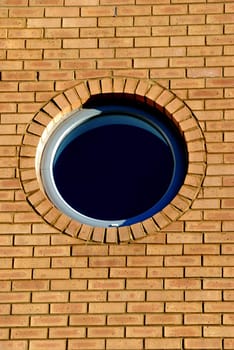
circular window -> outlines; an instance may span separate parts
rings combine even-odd
[[[164,208],[175,196],[183,183],[187,170],[187,152],[184,140],[174,124],[158,110],[129,99],[107,95],[101,98],[97,96],[87,101],[81,110],[77,110],[67,117],[53,130],[45,143],[42,151],[37,154],[37,169],[40,174],[42,184],[47,195],[57,208],[75,220],[94,226],[109,227],[130,225],[139,222],[152,216]]]

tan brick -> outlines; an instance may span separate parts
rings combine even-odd
[[[118,325],[142,325],[143,323],[143,315],[136,314],[135,316],[134,314],[128,315],[130,314],[125,314],[123,315],[108,315],[107,318],[107,324],[113,325],[117,324]]]
[[[178,302],[172,301],[174,302],[166,302],[166,312],[176,312],[174,313],[182,312],[184,313],[189,312],[194,313],[198,312],[202,312],[202,306],[201,302]]]
[[[27,350],[28,346],[28,344],[26,340],[25,341],[21,340],[2,340],[1,342],[0,340],[0,345],[3,346],[4,346],[4,350],[9,350],[13,349],[18,350]]]
[[[49,312],[49,308],[48,304],[13,304],[12,307],[12,314],[46,314]]]
[[[205,256],[204,259],[204,265],[211,266],[231,266],[233,262],[231,257],[227,255],[228,256]]]
[[[147,349],[156,349],[154,348],[161,349],[181,349],[181,339],[171,338],[165,339],[167,338],[163,338],[157,339],[149,338],[145,340],[146,348]]]
[[[48,267],[49,269],[50,263],[50,259],[48,258],[15,258],[14,261],[14,267],[17,268],[30,268]]]
[[[138,276],[139,277],[144,278],[146,275],[146,269],[144,268],[136,268],[132,267],[128,268],[113,268],[115,267],[111,268],[110,275],[113,278],[124,278],[122,277],[129,278],[134,278]]]
[[[59,276],[60,279],[68,279],[70,275],[70,273],[69,269],[46,269],[35,268],[33,272],[33,278],[36,279],[53,279],[53,277]]]
[[[92,267],[108,267],[121,266],[125,266],[125,259],[124,257],[118,258],[120,257],[93,257],[95,258],[90,257],[89,260],[89,266]]]
[[[75,16],[79,17],[80,13],[80,8],[78,7],[72,7],[72,9],[68,7],[61,7],[58,6],[54,7],[49,7],[45,8],[45,17],[75,17]]]
[[[143,341],[142,340],[142,339],[107,339],[107,349],[112,349],[117,348],[122,350],[125,349],[133,350],[142,348]]]
[[[108,301],[129,301],[133,300],[138,301],[144,301],[145,297],[144,292],[142,291],[133,292],[135,291],[110,291],[108,294]]]
[[[213,339],[201,338],[199,339],[195,338],[185,339],[185,349],[212,349],[220,349],[221,343],[221,339]]]
[[[68,341],[69,346],[71,350],[77,350],[75,349],[85,350],[89,348],[95,350],[103,350],[105,346],[105,342],[104,339],[80,339],[76,340],[72,339]]]
[[[193,257],[183,256],[179,257],[173,256],[167,256],[169,257],[165,257],[165,265],[168,266],[200,266],[201,263],[200,258],[199,256],[191,256]]]
[[[28,291],[37,290],[39,287],[40,289],[41,290],[48,290],[48,282],[46,281],[41,281],[25,280],[23,281],[14,281],[12,287],[13,291]]]
[[[129,302],[127,306],[127,312],[132,313],[130,312],[137,313],[146,313],[150,312],[154,313],[154,312],[158,313],[159,312],[163,312],[163,302]]]
[[[55,348],[59,350],[63,350],[66,345],[66,341],[64,340],[31,340],[30,343],[30,350],[40,350],[53,349]]]
[[[76,338],[74,339],[80,338],[84,338],[85,336],[85,328],[83,327],[58,327],[54,328],[51,328],[49,331],[49,336],[51,339],[54,338],[67,338],[65,339],[72,338]]]
[[[80,326],[81,324],[84,326],[88,325],[92,326],[97,325],[104,325],[105,323],[105,316],[103,315],[90,315],[86,314],[84,315],[71,315],[70,318],[70,324],[76,326],[74,325]]]
[[[232,339],[224,339],[224,345],[226,349],[232,349],[233,348],[234,340]]]
[[[155,278],[170,277],[182,277],[183,275],[183,270],[182,268],[174,267],[168,267],[150,268],[149,266],[148,271],[148,276],[151,277]]]
[[[221,324],[221,317],[220,315],[210,314],[201,314],[203,313],[194,314],[190,313],[192,314],[185,314],[184,318],[185,324],[192,324],[196,325],[203,324],[205,325],[216,324],[218,325]]]
[[[192,301],[207,301],[221,300],[221,291],[209,290],[201,290],[193,291],[187,290],[189,291],[185,291],[185,300]]]
[[[138,6],[134,5],[136,6],[125,6],[121,7],[121,5],[118,9],[118,15],[123,16],[129,15],[132,16],[142,16],[142,15],[146,16],[151,14],[151,7],[149,6]]]
[[[89,327],[88,332],[88,337],[91,338],[101,338],[105,336],[105,338],[112,338],[123,337],[124,332],[124,328],[123,327],[119,327],[110,326],[106,327]]]
[[[231,332],[232,330],[232,326],[220,326],[222,327],[214,326],[205,326],[204,329],[204,333],[205,337],[218,337],[216,336],[223,337],[230,337]]]
[[[11,330],[11,338],[14,339],[33,339],[37,338],[44,339],[47,337],[47,329],[45,328],[37,328],[31,329],[33,328],[26,329],[28,328],[14,328],[12,329]]]
[[[88,27],[96,27],[97,21],[97,19],[96,18],[92,18],[72,17],[66,18],[66,17],[62,19],[62,27],[73,28]],[[55,27],[57,27],[56,25]],[[58,27],[60,27],[59,25]]]
[[[90,302],[95,301],[93,302],[102,301],[106,301],[107,297],[107,293],[104,289],[104,291],[89,291],[88,293],[85,291],[75,291],[70,293],[70,301],[73,302],[86,302],[84,301]],[[113,294],[115,293],[112,290]],[[117,291],[117,295],[119,295],[118,293]]]
[[[103,278],[103,279],[108,277],[108,269],[106,268],[90,268],[84,269],[74,268],[72,271],[72,278],[90,278],[88,279],[97,278]]]
[[[221,277],[221,270],[220,268],[216,268],[210,267],[212,268],[202,267],[186,267],[185,270],[185,276],[188,277],[210,277],[208,276],[217,277]]]
[[[111,280],[106,280],[92,279],[94,280],[89,280],[89,285],[88,283],[89,289],[94,290],[111,289],[122,289],[124,284],[124,280],[123,279]]]
[[[186,24],[205,24],[205,16],[201,14],[197,15],[183,14],[181,15],[171,15],[171,24],[174,25],[181,24],[179,25]],[[211,23],[216,23],[215,21]]]
[[[169,291],[171,290],[159,291],[150,290],[148,291],[147,292],[147,301],[183,301],[183,292],[181,291]]]
[[[24,18],[19,18],[15,19],[11,18],[2,18],[1,21],[0,27],[7,28],[21,28],[25,26],[25,23],[26,19]]]
[[[132,326],[130,327],[126,327],[126,334],[127,338],[143,337],[144,338],[161,337],[162,335],[162,327],[148,326]]]
[[[31,325],[34,326],[65,326],[67,323],[67,316],[63,315],[58,315],[60,316],[54,315],[43,315],[38,316],[35,315],[31,317]]]
[[[7,327],[28,326],[29,324],[29,317],[27,316],[20,316],[4,315],[0,315],[0,321],[1,327]]]
[[[161,5],[157,5],[153,6],[153,14],[156,15],[165,15],[182,14],[187,13],[187,5],[185,4],[180,4],[178,5],[167,5],[169,6]]]
[[[201,284],[199,279],[191,279],[189,278],[179,279],[172,278],[174,279],[166,279],[165,282],[165,287],[168,289],[186,289],[184,290],[191,289],[200,289]]]
[[[167,47],[169,43],[169,40],[167,36],[154,37],[150,36],[152,37],[141,37],[143,38],[137,37],[135,39],[135,46],[138,47]]]
[[[50,305],[51,309],[51,314],[71,314],[86,313],[87,311],[87,304],[85,303],[54,303],[56,304],[51,303]]]
[[[20,303],[25,302],[23,303],[29,302],[30,298],[30,294],[27,292],[4,292],[4,286],[2,285],[1,299],[1,303],[8,303],[6,302],[13,303]]]

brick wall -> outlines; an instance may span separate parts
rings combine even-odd
[[[178,349],[234,349],[234,291],[233,267],[234,217],[234,102],[234,6],[232,0],[38,0],[0,0],[0,67],[1,71],[0,92],[0,244],[0,350],[55,350]],[[164,229],[127,244],[103,244],[88,242],[63,234],[43,220],[26,198],[19,175],[19,152],[26,129],[40,109],[53,97],[87,79],[102,79],[106,77],[124,78],[155,81],[165,89],[170,90],[192,110],[205,138],[206,160],[206,174],[198,195],[184,214]],[[198,151],[195,158],[198,167],[204,161]],[[31,161],[30,153],[20,160],[26,165]]]

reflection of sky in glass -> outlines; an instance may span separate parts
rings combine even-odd
[[[102,220],[117,220],[126,219],[138,215],[152,207],[164,194],[168,188],[173,174],[174,163],[170,148],[160,133],[149,130],[136,126],[124,124],[113,124],[111,125],[103,125],[87,131],[66,142],[66,148],[62,147],[57,153],[54,164],[54,177],[58,190],[67,203],[80,213],[90,217]]]

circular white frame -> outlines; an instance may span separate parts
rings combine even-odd
[[[187,168],[185,169],[182,161],[181,148],[178,144],[177,139],[171,130],[167,128],[167,121],[163,122],[158,120],[149,112],[141,109],[127,106],[115,105],[108,105],[95,108],[90,108],[78,110],[67,116],[61,121],[53,126],[50,130],[43,134],[36,155],[36,170],[40,178],[42,188],[48,197],[59,210],[75,220],[92,226],[111,227],[127,226],[141,221],[150,217],[165,207],[173,198],[177,193],[183,182],[181,179],[185,176]],[[106,220],[96,219],[85,215],[72,208],[64,199],[61,195],[56,185],[53,172],[53,165],[57,157],[62,151],[67,144],[80,135],[92,129],[102,126],[112,124],[125,124],[141,128],[150,132],[165,142],[170,148],[173,157],[174,165],[172,178],[167,190],[161,199],[156,202],[155,205],[144,212],[131,218],[122,218],[118,220]],[[156,110],[155,114],[160,113]]]

